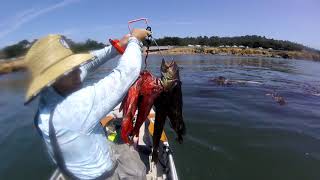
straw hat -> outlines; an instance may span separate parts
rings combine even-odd
[[[28,70],[31,74],[31,81],[28,85],[27,90],[25,97],[25,104],[26,104],[39,94],[40,91],[46,87],[51,85],[61,76],[70,72],[76,68],[87,62],[93,58],[92,54],[87,53],[83,54],[74,54],[64,39],[62,35],[49,35],[38,40],[30,49],[27,54],[25,58],[26,65]]]

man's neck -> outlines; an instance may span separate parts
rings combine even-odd
[[[53,88],[57,93],[63,97],[65,97],[72,93],[72,91],[67,89],[60,88],[56,86],[53,86]]]

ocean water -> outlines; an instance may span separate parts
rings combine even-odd
[[[179,55],[177,56],[166,56],[167,60],[174,59],[180,67],[184,105],[183,109],[187,132],[183,144],[178,144],[175,140],[175,135],[169,126],[166,127],[180,179],[257,180],[268,180],[272,179],[287,180],[320,180],[320,68],[320,63],[310,61],[263,58],[202,55]],[[27,106],[23,106],[25,86],[28,81],[24,72],[19,72],[0,76],[0,179],[48,179],[55,168],[48,158],[44,147],[33,125],[33,117],[37,105],[36,101]],[[107,75],[115,64],[117,60],[112,60],[103,66],[94,74],[87,78],[87,85]],[[148,58],[148,69],[159,75],[161,60],[160,56],[153,55]],[[228,86],[218,86],[210,80],[221,75],[238,83]],[[287,104],[281,106],[268,94],[276,92],[284,98]]]

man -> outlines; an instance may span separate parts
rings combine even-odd
[[[92,71],[105,62],[118,54],[116,50],[111,46],[86,54],[75,54],[72,52],[62,36],[58,35],[50,35],[38,40],[30,49],[26,56],[26,61],[29,72],[31,72],[32,78],[27,90],[25,102],[26,104],[40,94],[40,100],[37,115],[35,118],[35,124],[47,147],[49,154],[62,172],[71,179],[145,179],[145,167],[142,162],[125,162],[120,158],[116,159],[110,143],[106,139],[103,129],[100,125],[99,120],[112,110],[122,99],[134,81],[138,78],[141,68],[142,59],[141,54],[141,41],[151,33],[142,29],[134,29],[129,37],[124,37],[120,42],[122,46],[127,46],[126,50],[119,60],[117,67],[111,73],[94,84],[81,88],[81,83],[88,72]],[[130,150],[126,153],[130,154]]]

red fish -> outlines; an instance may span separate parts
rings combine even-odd
[[[140,92],[142,82],[142,78],[140,76],[136,81],[130,88],[125,98],[124,98],[120,107],[120,111],[123,110],[123,119],[121,127],[122,127],[121,133],[121,137],[124,142],[128,143],[130,142],[128,137],[130,136],[133,129],[133,118],[137,109],[139,92]]]
[[[146,120],[149,113],[154,103],[154,101],[160,94],[163,90],[163,88],[161,84],[160,79],[154,76],[148,71],[143,71],[141,77],[142,75],[142,83],[139,96],[138,111],[137,119],[133,130],[133,135],[138,136],[139,134],[139,130],[144,121]]]
[[[139,130],[141,126],[146,119],[154,103],[154,101],[160,94],[164,90],[161,84],[160,79],[154,76],[148,71],[142,71],[137,81],[133,84],[129,90],[127,95],[124,99],[120,108],[120,112],[123,108],[123,117],[121,135],[123,141],[127,143],[133,143],[129,140],[129,136],[134,136],[132,135],[139,136]],[[137,109],[138,109],[137,119],[133,128],[133,118]]]

